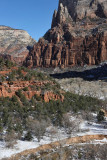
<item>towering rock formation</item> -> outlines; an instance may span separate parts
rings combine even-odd
[[[48,67],[50,66],[55,67],[59,65],[60,65],[64,67],[75,65],[85,65],[83,64],[93,65],[97,64],[103,61],[107,60],[107,0],[59,0],[59,2],[58,11],[55,10],[54,12],[51,29],[46,33],[42,39],[40,39],[38,43],[34,45],[34,46],[32,50],[26,60],[26,65],[30,67],[35,66],[43,66]]]
[[[23,30],[14,29],[6,26],[0,26],[0,56],[5,57],[7,57],[14,61],[18,63],[22,63],[26,58],[29,52],[29,48],[33,46],[36,43],[35,40],[33,40],[27,32]]]

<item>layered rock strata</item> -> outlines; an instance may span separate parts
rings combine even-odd
[[[0,57],[8,58],[9,59],[16,62],[16,63],[20,64],[24,63],[23,62],[26,58],[29,52],[29,49],[36,43],[34,39],[32,39],[28,33],[26,31],[22,30],[15,29],[5,26],[0,26]]]
[[[26,66],[32,67],[35,66],[55,67],[58,66],[66,67],[76,65],[81,65],[81,66],[85,64],[92,65],[98,64],[103,61],[107,60],[107,1],[105,0],[59,0],[59,4],[58,11],[55,10],[53,17],[52,24],[51,28],[37,44],[35,44],[33,48],[29,54],[25,62]]]
[[[54,85],[54,84],[49,81],[12,81],[10,82],[6,81],[4,82],[0,82],[0,97],[10,97],[10,98],[15,95],[16,95],[16,92],[21,89],[23,90],[22,92],[28,100],[29,99],[30,99],[35,95],[39,96],[41,99],[42,100],[46,101],[44,102],[49,102],[51,100],[59,100],[63,102],[64,98],[64,97],[61,93],[60,95],[56,94],[52,91],[44,91],[44,92],[40,89],[38,90],[34,89],[33,90],[31,86],[37,87],[41,87],[40,88],[49,83],[49,84]],[[22,89],[26,88],[24,87],[27,87],[27,90],[26,91]]]

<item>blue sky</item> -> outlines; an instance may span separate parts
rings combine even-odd
[[[44,35],[47,30],[50,29],[54,10],[58,8],[58,0],[1,0],[0,5],[0,25],[4,25],[12,27],[18,29],[22,29],[27,31],[33,38],[37,40]]]

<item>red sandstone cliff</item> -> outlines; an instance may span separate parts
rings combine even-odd
[[[83,1],[83,0],[79,1],[71,0],[59,0],[59,4],[58,11],[55,11],[53,16],[52,25],[51,29],[44,35],[44,38],[40,39],[38,43],[34,45],[33,49],[31,51],[26,59],[25,63],[27,67],[40,66],[51,67],[61,66],[65,67],[75,65],[82,65],[86,64],[91,65],[98,64],[103,61],[107,60],[107,1],[105,0],[91,0],[87,1],[87,0]]]
[[[48,83],[52,85],[55,85],[50,81],[11,81],[13,82],[3,81],[5,82],[0,82],[0,97],[10,97],[10,98],[15,95],[16,95],[16,91],[19,91],[17,90],[22,89],[24,91],[22,91],[24,95],[25,95],[27,99],[31,99],[35,94],[39,96],[41,99],[42,100],[46,101],[44,102],[49,102],[51,100],[59,100],[63,101],[64,99],[64,97],[61,93],[60,95],[56,94],[52,91],[46,91],[44,92],[40,89],[38,90],[34,89],[33,90],[31,86],[38,87],[42,88],[40,87],[42,87]],[[27,87],[27,91],[24,90],[23,89],[26,87]]]

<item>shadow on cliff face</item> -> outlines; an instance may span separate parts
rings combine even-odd
[[[105,80],[103,81],[107,82],[107,64],[106,64],[99,66],[95,68],[84,70],[86,71],[70,71],[62,73],[49,74],[51,75],[49,76],[53,76],[51,77],[59,79],[68,78],[83,78],[83,79],[88,81],[101,80]]]
[[[30,52],[33,47],[34,46],[32,46],[27,46],[27,48]]]

